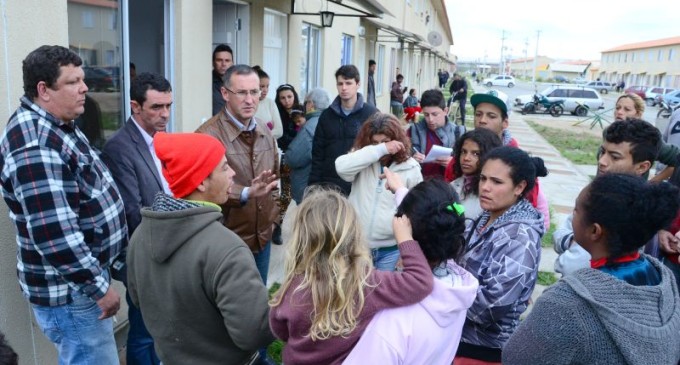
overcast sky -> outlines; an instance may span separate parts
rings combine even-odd
[[[500,58],[502,30],[505,30],[505,45],[513,58],[523,58],[526,50],[527,57],[533,57],[536,45],[536,30],[541,31],[538,43],[538,54],[557,59],[576,59],[599,60],[601,51],[621,45],[650,40],[680,36],[680,1],[635,1],[585,0],[536,1],[524,0],[445,0],[454,41],[452,52],[462,61],[478,61],[490,63],[498,63]]]

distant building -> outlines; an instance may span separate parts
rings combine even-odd
[[[591,61],[581,60],[575,60],[571,61],[559,61],[551,63],[548,68],[549,72],[549,78],[555,80],[556,77],[561,76],[569,80],[573,79],[577,77],[583,77],[586,75],[587,71],[591,65]]]
[[[528,57],[526,58],[520,58],[511,60],[506,64],[507,72],[517,77],[531,78],[534,67],[534,57]],[[544,56],[538,56],[536,59],[536,77],[546,77],[541,74],[540,70],[545,70],[547,65],[555,61],[554,59]]]
[[[604,81],[617,82],[624,80],[627,85],[658,86],[680,88],[680,36],[641,42],[628,44],[608,49],[602,52],[600,69],[598,77]]]

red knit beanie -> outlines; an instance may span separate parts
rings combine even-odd
[[[192,193],[211,173],[225,155],[226,149],[217,139],[207,134],[193,133],[172,133],[157,132],[152,140],[157,156],[161,162],[163,174],[175,198],[182,198]]]

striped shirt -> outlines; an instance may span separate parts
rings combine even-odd
[[[0,191],[9,208],[11,220],[15,223],[18,252],[17,270],[21,289],[31,303],[46,306],[56,306],[70,303],[74,289],[94,300],[102,299],[110,284],[103,274],[127,243],[127,232],[122,200],[110,173],[90,145],[83,133],[70,122],[60,121],[24,96],[20,99],[21,105],[11,117],[0,139]]]

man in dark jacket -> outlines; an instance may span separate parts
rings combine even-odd
[[[338,95],[329,107],[320,115],[313,142],[312,151],[312,166],[309,178],[309,185],[316,184],[326,184],[338,186],[344,195],[349,195],[351,188],[351,183],[342,180],[338,175],[335,169],[335,159],[349,151],[353,144],[359,129],[367,119],[377,111],[375,107],[364,102],[362,95],[358,92],[360,85],[360,77],[358,69],[353,65],[343,65],[335,73],[337,84]]]
[[[376,107],[376,103],[375,84],[374,77],[377,65],[375,61],[371,59],[369,62],[368,76],[367,91],[367,98],[366,103]]]
[[[459,74],[455,73],[454,78],[450,86],[450,92],[452,96],[456,93],[453,97],[453,101],[459,100],[461,119],[462,125],[466,124],[465,123],[465,109],[467,97],[467,89],[468,87],[466,82]]]
[[[220,44],[213,50],[213,66],[212,77],[213,81],[212,94],[213,95],[212,112],[213,116],[219,113],[225,106],[225,101],[222,95],[221,89],[224,85],[224,77],[226,70],[234,64],[233,52],[230,46],[224,44]]]

